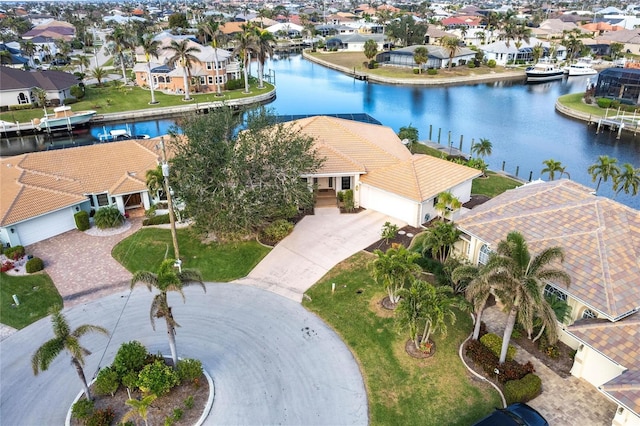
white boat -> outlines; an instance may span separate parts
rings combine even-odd
[[[564,72],[569,76],[578,76],[591,75],[598,74],[596,70],[592,68],[592,62],[591,58],[580,58],[577,62],[568,66],[564,68]]]
[[[50,130],[64,128],[70,129],[76,126],[89,122],[98,112],[94,110],[90,110],[77,112],[73,112],[70,106],[62,106],[54,108],[54,116],[48,116],[45,109],[45,117],[39,120],[34,120],[34,123],[39,130]]]
[[[99,140],[103,142],[120,141],[132,139],[150,139],[150,136],[146,134],[139,134],[133,135],[130,133],[128,125],[126,129],[113,129],[108,132],[103,127],[103,132],[98,135]]]
[[[540,61],[533,66],[526,69],[527,82],[539,82],[552,80],[562,78],[564,73],[563,69],[558,67],[554,64],[550,62],[546,61]]]

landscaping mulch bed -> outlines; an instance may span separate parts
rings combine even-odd
[[[436,346],[434,342],[430,340],[431,348],[430,352],[426,352],[418,349],[416,349],[414,342],[410,339],[408,339],[405,344],[405,350],[407,354],[414,358],[419,359],[425,359],[431,357],[435,354],[436,350]]]
[[[381,250],[382,252],[386,252],[387,249],[391,247],[394,243],[409,247],[410,244],[414,236],[423,231],[423,229],[410,226],[406,226],[398,230],[406,232],[404,234],[398,233],[396,235],[393,239],[390,239],[388,243],[383,239],[381,239],[371,245],[364,250],[371,253],[377,249]],[[410,237],[406,234],[411,234],[414,235]]]
[[[570,371],[574,361],[573,356],[574,350],[567,345],[559,341],[556,344],[559,350],[559,356],[556,358],[552,358],[538,348],[538,342],[533,342],[525,336],[522,336],[517,339],[511,339],[518,345],[545,365],[561,377],[564,378],[571,376]]]

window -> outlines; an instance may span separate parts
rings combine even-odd
[[[342,190],[346,190],[351,189],[351,177],[347,176],[343,176],[341,179],[341,188]]]
[[[486,265],[488,261],[491,251],[488,246],[488,245],[484,244],[481,248],[479,254],[478,263],[482,265]]]
[[[434,208],[438,203],[438,196],[436,196],[435,198],[434,196],[433,203]]]
[[[214,82],[214,77],[212,76],[208,76],[208,85],[212,85]]]
[[[87,196],[88,200],[89,198],[90,205],[92,208],[95,207],[94,198],[93,196]]]
[[[109,204],[109,198],[106,192],[102,194],[97,194],[96,196],[97,202],[99,207],[108,206]]]
[[[582,318],[585,319],[593,319],[597,318],[597,315],[591,310],[587,308],[583,311],[582,316]]]
[[[199,81],[200,79],[200,85],[206,85],[206,77],[204,76],[200,76]]]
[[[313,185],[316,186],[318,185],[318,178],[313,178]]]
[[[222,75],[223,76],[216,76],[216,83],[219,84],[224,84],[226,81],[226,76]]]
[[[558,299],[566,302],[567,300],[567,294],[563,291],[551,286],[547,284],[545,287],[544,291],[544,295],[549,297],[553,295],[555,295]]]
[[[213,68],[213,63],[211,62],[206,62],[206,69],[208,70],[212,70]]]
[[[17,98],[18,102],[18,104],[25,104],[29,103],[29,101],[26,96],[23,92],[20,92]]]
[[[328,186],[329,188],[333,188],[333,177],[329,177],[328,180]]]

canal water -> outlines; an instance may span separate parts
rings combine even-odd
[[[594,186],[586,169],[601,155],[616,157],[621,164],[627,162],[640,167],[640,136],[625,135],[619,140],[608,130],[596,136],[595,128],[560,115],[554,109],[555,100],[561,95],[583,91],[588,83],[588,77],[573,77],[546,83],[501,82],[449,87],[413,87],[377,84],[360,81],[305,60],[298,54],[271,59],[265,66],[265,70],[274,75],[277,88],[277,99],[268,105],[277,114],[288,115],[305,114],[366,113],[398,132],[401,127],[411,125],[419,130],[420,139],[437,141],[439,132],[442,145],[458,148],[463,136],[462,151],[469,153],[472,139],[487,138],[493,143],[493,152],[486,160],[491,169],[507,171],[524,179],[541,177],[543,161],[551,158],[562,163],[572,179],[584,184]],[[153,120],[137,123],[120,123],[106,127],[107,131],[128,125],[132,134],[146,134],[153,136],[166,133],[173,124],[173,120]],[[73,138],[75,143],[88,143],[105,130],[102,126],[90,129],[90,133]],[[619,193],[615,199],[635,208],[640,208],[640,198]],[[610,183],[602,183],[599,194],[614,197]],[[0,155],[10,155],[6,141],[0,142]],[[14,147],[21,142],[12,140]]]

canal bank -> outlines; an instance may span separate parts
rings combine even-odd
[[[483,83],[491,83],[501,81],[524,81],[526,77],[524,70],[514,70],[501,73],[494,72],[482,75],[478,74],[466,76],[458,76],[442,77],[424,76],[424,79],[418,79],[396,78],[380,76],[364,71],[359,71],[335,64],[329,61],[321,59],[311,54],[305,49],[302,53],[303,58],[315,63],[340,72],[359,80],[363,80],[381,84],[396,85],[421,86],[442,87]]]

